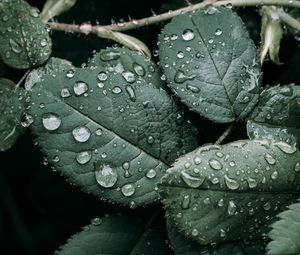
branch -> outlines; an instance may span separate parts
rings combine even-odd
[[[231,124],[230,124],[227,128],[221,135],[215,143],[215,144],[219,145],[222,144],[225,139],[230,135],[232,131],[235,126],[236,122],[235,122]]]
[[[287,13],[283,10],[282,9],[278,9],[277,11],[276,9],[276,12],[282,22],[299,32],[300,32],[300,22],[296,19]]]
[[[137,20],[132,20],[125,23],[120,24],[104,25],[105,26],[97,25],[93,26],[88,24],[81,25],[60,23],[48,23],[51,29],[59,31],[65,31],[81,33],[86,34],[95,34],[99,36],[99,31],[125,31],[135,29],[165,21],[182,14],[202,9],[207,5],[206,1],[200,3],[192,5],[172,11],[167,12],[162,14],[141,19]],[[247,7],[271,6],[269,5],[296,8],[300,8],[300,1],[276,0],[222,0],[210,4],[217,7],[220,6]]]

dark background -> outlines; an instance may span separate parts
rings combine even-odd
[[[68,237],[77,232],[95,216],[117,211],[130,211],[125,208],[109,205],[80,191],[80,189],[70,185],[59,174],[51,172],[51,166],[43,164],[43,156],[34,143],[28,131],[10,151],[0,153],[0,254],[28,255],[47,254],[52,254],[60,245],[64,244]],[[62,22],[70,23],[74,22],[78,24],[89,21],[93,24],[110,24],[112,20],[117,21],[121,19],[128,20],[128,16],[137,19],[152,15],[151,10],[157,13],[178,7],[186,2],[182,0],[132,0],[128,1],[116,0],[79,0],[70,11],[55,19]],[[79,66],[92,56],[92,52],[113,44],[111,42],[90,35],[86,36],[61,32],[50,32],[53,39],[53,56],[67,59],[72,61],[74,65]],[[286,36],[282,42],[280,58],[284,64],[277,66],[268,61],[263,66],[264,76],[263,84],[275,84],[280,81],[298,83],[300,76],[297,71],[295,64],[300,57],[299,51],[297,47],[298,42],[293,35]],[[225,129],[226,125],[215,124],[198,116],[194,116],[200,131],[199,144],[214,142]],[[246,23],[250,35],[259,47],[260,19],[257,10],[251,9],[239,9],[238,11]],[[159,24],[127,33],[137,37],[145,42],[153,52],[156,48],[156,38],[163,24]],[[17,82],[24,72],[5,67],[5,77]],[[147,218],[155,211],[157,206],[152,206],[146,210],[142,208],[128,212],[129,213]],[[244,122],[238,126],[228,140],[234,140],[246,137]],[[27,1],[32,5],[41,9],[45,1],[33,1]],[[161,227],[163,232],[163,211],[156,225]]]

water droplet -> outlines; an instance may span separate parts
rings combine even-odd
[[[175,75],[174,80],[177,83],[183,83],[188,80],[192,80],[197,76],[195,75],[187,75],[183,72],[179,70],[178,70]]]
[[[146,173],[146,177],[150,179],[153,179],[156,175],[156,171],[153,169],[151,169]]]
[[[61,91],[61,96],[62,98],[66,98],[71,96],[70,92],[68,88],[63,88]]]
[[[268,164],[273,165],[276,163],[276,159],[270,154],[269,153],[265,153],[264,157]]]
[[[103,133],[102,129],[100,128],[98,128],[95,132],[97,136],[101,136]]]
[[[107,61],[116,60],[120,57],[121,53],[116,51],[103,51],[101,52],[100,53],[100,59],[103,61]]]
[[[269,210],[271,209],[271,203],[270,202],[266,202],[263,206],[264,210],[268,211]]]
[[[79,142],[85,142],[89,140],[91,133],[89,129],[87,127],[83,126],[79,126],[79,127],[74,128],[72,132],[74,139]]]
[[[147,140],[148,144],[152,145],[153,144],[155,140],[153,136],[149,135],[151,136],[148,136]]]
[[[129,183],[130,184],[124,184],[126,185],[122,186],[121,191],[124,196],[128,197],[132,196],[135,192],[135,188],[133,184]]]
[[[211,15],[216,13],[219,12],[217,8],[211,5],[208,5],[208,6],[204,11],[205,14],[207,14]]]
[[[97,226],[101,225],[102,221],[103,220],[99,217],[96,217],[92,219],[91,222],[92,225]]]
[[[75,83],[73,87],[73,88],[75,95],[79,96],[83,94],[87,91],[88,91],[88,86],[85,82],[81,81],[79,81]]]
[[[100,74],[97,75],[98,80],[102,82],[107,80],[108,76],[107,76],[106,72],[102,71],[98,73]]]
[[[185,29],[182,34],[182,36],[183,40],[188,41],[192,41],[190,40],[194,39],[195,35],[193,31],[194,30],[189,29]]]
[[[182,198],[181,205],[182,209],[188,209],[190,205],[190,196],[188,195],[184,195],[183,200]]]
[[[278,173],[279,172],[275,171],[271,174],[271,179],[275,180],[276,178],[277,180],[278,174]]]
[[[255,188],[257,185],[257,181],[254,179],[250,177],[248,177],[248,180],[247,178],[249,188]]]
[[[180,59],[184,58],[184,53],[181,51],[180,50],[177,54],[177,57]]]
[[[122,90],[120,87],[116,86],[112,89],[112,92],[115,94],[119,94],[123,91]]]
[[[237,209],[237,207],[233,201],[229,201],[228,205],[227,210],[228,215],[231,216],[235,214]]]
[[[76,161],[80,164],[85,164],[89,162],[92,156],[92,153],[89,151],[84,151],[77,153],[76,157]]]
[[[300,172],[300,163],[296,163],[295,167],[294,168],[295,173],[296,172]]]
[[[196,156],[194,159],[194,163],[197,165],[201,164],[202,161],[200,157]]]
[[[292,154],[296,152],[297,151],[297,147],[296,149],[295,145],[292,146],[284,142],[276,142],[274,145],[280,149],[282,151],[287,154]]]
[[[44,114],[42,118],[42,121],[44,128],[50,131],[53,131],[59,128],[61,124],[61,119],[57,114],[51,113],[46,113],[48,114]]]
[[[224,205],[224,199],[220,199],[218,202],[218,206],[221,207],[225,206]]]
[[[34,121],[33,117],[31,116],[33,115],[30,115],[26,113],[25,113],[22,118],[21,123],[22,127],[29,127]]]
[[[212,169],[216,170],[220,170],[222,169],[222,165],[218,160],[214,159],[210,160],[209,159],[209,164]]]
[[[199,232],[196,228],[194,228],[191,233],[193,237],[194,236],[196,236],[200,233]]]
[[[66,77],[69,78],[73,78],[75,74],[75,71],[73,70],[68,70],[66,74]]]
[[[129,83],[134,83],[136,79],[134,73],[133,73],[129,71],[126,71],[122,73],[123,78]]]
[[[117,171],[116,170],[111,168],[109,165],[105,164],[101,164],[100,162],[96,162],[95,165],[95,174],[96,180],[98,184],[105,188],[109,188],[114,186],[117,181],[118,177]]]
[[[226,175],[223,177],[225,178],[225,182],[228,188],[232,190],[235,190],[239,188],[239,183],[235,180],[230,178]]]
[[[22,52],[22,48],[21,45],[14,40],[13,39],[9,39],[9,43],[13,52],[17,53],[21,53]]]
[[[187,90],[188,90],[194,93],[199,93],[200,91],[200,89],[198,87],[190,85],[191,84],[187,84],[186,86]]]
[[[126,91],[129,96],[130,100],[133,102],[137,101],[136,100],[136,96],[135,91],[131,85],[126,85],[125,88]]]
[[[221,158],[225,155],[224,154],[220,152],[216,152],[216,156],[220,158]]]
[[[140,65],[136,63],[133,63],[133,68],[136,74],[140,76],[144,76],[145,74],[145,69]]]
[[[182,171],[181,173],[181,177],[184,182],[190,187],[195,188],[197,188],[201,186],[205,179],[205,177],[203,176],[192,176],[186,171]]]
[[[48,44],[46,39],[42,39],[40,43],[42,47],[48,46],[46,45]]]
[[[226,231],[225,230],[221,228],[220,231],[220,237],[226,237]]]
[[[215,35],[220,36],[223,32],[219,27],[217,30],[216,28]]]

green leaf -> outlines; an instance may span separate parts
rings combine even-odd
[[[114,255],[121,255],[125,254],[136,255],[145,255],[168,254],[168,248],[163,237],[159,232],[144,225],[142,221],[128,217],[119,215],[109,215],[102,219],[98,218],[93,219],[91,224],[83,228],[83,231],[71,237],[68,241],[69,242],[60,248],[62,249],[54,254],[59,255],[93,255],[97,254]]]
[[[260,138],[264,138],[284,141],[290,144],[296,144],[299,149],[300,137],[300,119],[299,112],[300,108],[299,104],[300,98],[300,86],[291,84],[288,85],[272,87],[263,91],[261,94],[259,102],[251,114],[247,123],[247,132],[250,139]]]
[[[133,73],[139,77],[139,79],[143,80],[147,83],[152,84],[159,88],[164,86],[163,82],[160,77],[160,72],[156,65],[152,62],[150,58],[145,57],[143,54],[128,49],[126,48],[115,47],[103,49],[99,52],[94,55],[90,60],[88,66],[93,68],[96,67],[100,67],[104,68],[108,72],[115,72],[120,73],[129,72]]]
[[[9,0],[11,1],[0,0],[0,56],[4,62],[6,64],[14,68],[23,69],[31,68],[43,64],[49,57],[51,53],[51,40],[46,29],[39,16],[37,9],[31,7],[27,2],[20,0]]]
[[[0,79],[0,107],[1,111],[0,126],[0,151],[4,151],[10,149],[16,142],[20,135],[24,133],[24,129],[21,124],[21,119],[25,111],[26,104],[25,99],[26,98],[25,93],[22,89],[17,87],[12,81],[4,79]]]
[[[42,80],[45,75],[53,74],[59,71],[68,70],[73,66],[72,63],[67,60],[58,58],[51,57],[44,66],[42,66],[37,69],[31,71],[28,75],[26,79],[25,86],[26,90],[31,90],[34,85]]]
[[[175,224],[168,218],[167,225],[168,234],[170,241],[170,243],[175,255],[223,255],[261,255],[265,254],[262,246],[256,245],[245,245],[242,241],[226,243],[221,244],[217,246],[203,246],[194,241],[188,239],[177,230]]]
[[[47,1],[44,6],[41,15],[41,19],[46,23],[51,19],[54,17],[58,16],[63,13],[67,11],[72,8],[75,4],[77,0],[47,0]]]
[[[261,239],[261,234],[265,233],[267,225],[273,220],[274,214],[299,195],[300,180],[299,165],[300,152],[296,148],[285,143],[268,140],[245,140],[231,143],[223,146],[211,145],[202,147],[180,158],[162,179],[159,186],[161,195],[168,214],[186,236],[204,245],[212,243],[218,244],[225,241],[233,241],[239,239]]]
[[[272,229],[269,233],[269,236],[273,241],[270,242],[267,247],[269,250],[267,255],[283,255],[281,254],[290,255],[300,255],[300,242],[299,244],[300,236],[300,203],[296,203],[289,206],[288,210],[285,211],[279,214],[278,216],[280,219],[272,225]]]
[[[225,8],[217,9],[211,6],[208,9],[175,17],[170,23],[166,25],[159,37],[159,52],[161,64],[169,83],[169,86],[190,109],[216,122],[231,122],[235,120],[244,118],[252,109],[258,99],[260,83],[260,67],[256,57],[256,49],[245,28],[240,18],[230,10]]]
[[[184,109],[176,104],[174,100],[165,91],[145,82],[145,81],[129,71],[125,73],[107,73],[104,69],[96,68],[79,69],[77,68],[46,77],[43,81],[35,85],[31,91],[32,103],[29,113],[34,119],[31,129],[37,137],[37,141],[50,162],[74,184],[81,186],[83,190],[96,196],[116,202],[133,206],[141,204],[151,203],[157,199],[156,185],[165,171],[178,156],[194,149],[197,145],[197,141],[195,129],[185,117]]]

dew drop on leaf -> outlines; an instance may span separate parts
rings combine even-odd
[[[216,170],[220,170],[222,169],[222,165],[218,160],[214,159],[210,160],[209,159],[209,164],[212,169]]]
[[[145,69],[140,65],[136,63],[134,63],[133,66],[133,68],[135,72],[138,76],[144,76],[145,74]]]
[[[87,91],[88,91],[88,86],[85,82],[81,81],[79,81],[75,83],[73,87],[73,88],[75,95],[79,96],[83,94]]]
[[[217,30],[216,28],[215,35],[220,36],[223,32],[219,27]]]
[[[91,151],[84,151],[77,153],[76,157],[76,161],[80,164],[85,164],[89,162],[92,156],[92,155]]]
[[[129,71],[126,71],[122,73],[123,78],[129,83],[134,83],[136,79],[134,73],[133,73]]]
[[[192,80],[197,76],[195,75],[189,75],[189,76],[187,75],[183,72],[179,70],[178,70],[175,75],[174,80],[175,82],[180,84],[183,83],[188,80]]]
[[[133,102],[137,101],[136,100],[136,96],[135,91],[132,86],[128,85],[126,85],[125,88],[126,91],[129,96],[130,100]]]
[[[257,181],[254,179],[250,177],[249,176],[247,180],[249,188],[255,188],[257,185]]]
[[[107,72],[102,72],[104,71],[100,72],[99,73],[97,76],[98,80],[104,82],[102,81],[106,81],[108,77],[106,73]]]
[[[190,196],[188,195],[184,195],[183,200],[182,198],[181,205],[182,209],[188,209],[190,205]]]
[[[153,169],[151,169],[146,173],[146,177],[150,179],[153,179],[156,175],[156,171]]]
[[[105,188],[109,188],[114,186],[118,179],[118,175],[116,170],[110,167],[109,165],[105,164],[101,164],[100,162],[96,162],[95,165],[95,174],[96,180],[98,184]]]
[[[280,149],[282,151],[287,154],[292,154],[296,152],[297,150],[294,144],[293,146],[288,144],[284,142],[276,142],[274,145]]]
[[[182,171],[181,173],[181,177],[184,182],[190,187],[195,188],[197,188],[201,186],[205,179],[205,177],[203,176],[192,176],[186,171]]]
[[[68,70],[66,74],[66,77],[69,78],[73,78],[75,74],[75,71],[73,70]]]
[[[265,153],[264,157],[267,163],[271,165],[274,165],[276,163],[276,159],[270,154],[269,153]]]
[[[228,205],[227,210],[228,215],[231,216],[235,214],[237,209],[237,207],[235,203],[233,201],[229,201]]]
[[[148,136],[147,140],[148,144],[152,145],[154,142],[155,141],[153,136],[149,135],[151,136]]]
[[[121,191],[124,196],[128,197],[132,196],[135,192],[135,188],[133,184],[129,183],[130,184],[124,184],[126,185],[122,186]]]
[[[224,177],[226,186],[230,189],[233,190],[235,190],[239,188],[239,183],[235,180],[231,178],[229,178],[226,174]]]
[[[83,126],[79,126],[79,127],[74,128],[72,132],[74,139],[79,142],[85,142],[89,140],[91,133],[89,129],[87,127]]]
[[[300,163],[296,163],[295,167],[294,168],[295,173],[296,172],[300,172]]]
[[[66,98],[71,96],[70,92],[68,88],[63,88],[61,91],[61,96],[62,98]]]
[[[112,92],[115,94],[119,94],[123,91],[122,90],[120,87],[116,86],[114,88],[113,86]]]
[[[188,41],[192,41],[190,40],[194,39],[195,35],[193,31],[194,30],[189,29],[185,29],[182,34],[182,36],[183,40]]]
[[[42,118],[42,123],[45,129],[52,131],[56,130],[60,127],[61,123],[62,122],[60,117],[56,114],[52,113],[46,113],[48,114],[44,114]]]
[[[102,61],[106,61],[117,60],[119,57],[120,59],[120,54],[122,53],[115,51],[102,51],[104,52],[100,52],[100,58]]]

